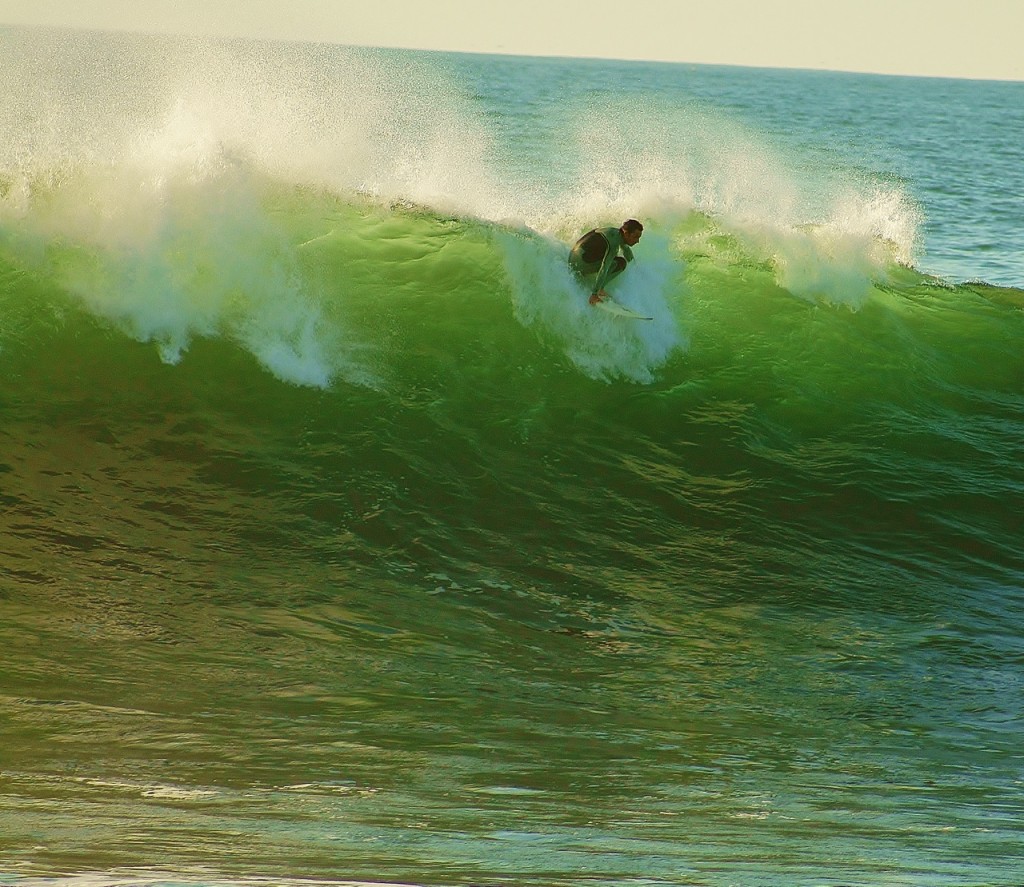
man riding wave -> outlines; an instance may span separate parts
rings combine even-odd
[[[629,219],[618,228],[610,227],[593,229],[582,236],[573,247],[569,257],[569,266],[581,280],[588,281],[593,275],[593,288],[588,302],[593,305],[610,297],[604,289],[605,285],[624,270],[634,257],[631,248],[638,243],[643,231],[643,225],[635,219]]]

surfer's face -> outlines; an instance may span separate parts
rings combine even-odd
[[[623,241],[629,246],[635,246],[639,241],[642,234],[642,229],[633,229],[631,230],[624,230],[622,233]]]

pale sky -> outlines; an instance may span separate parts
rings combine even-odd
[[[985,79],[1024,80],[1024,0],[681,0],[206,0],[0,0],[0,23],[317,41],[344,44],[531,55],[579,56],[769,67],[807,68]]]

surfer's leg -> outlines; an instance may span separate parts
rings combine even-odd
[[[588,275],[593,275],[597,273],[601,266],[601,261],[589,261],[585,258],[581,249],[574,248],[568,258],[568,264],[570,268],[576,276],[582,278]]]
[[[586,285],[588,281],[593,281],[600,267],[600,263],[595,264],[582,261],[580,257],[575,255],[570,255],[568,263],[570,269],[575,277],[581,284]]]
[[[621,256],[617,256],[613,261],[612,267],[607,279],[608,282],[624,271],[627,265],[626,259]]]

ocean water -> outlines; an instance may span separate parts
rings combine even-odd
[[[1024,85],[585,60],[529,59],[8,29],[0,31],[0,877],[3,885],[580,885],[904,885],[1024,885],[1024,162]],[[633,216],[647,225],[635,262],[612,289],[655,319],[631,322],[588,308],[564,261],[580,232]]]

